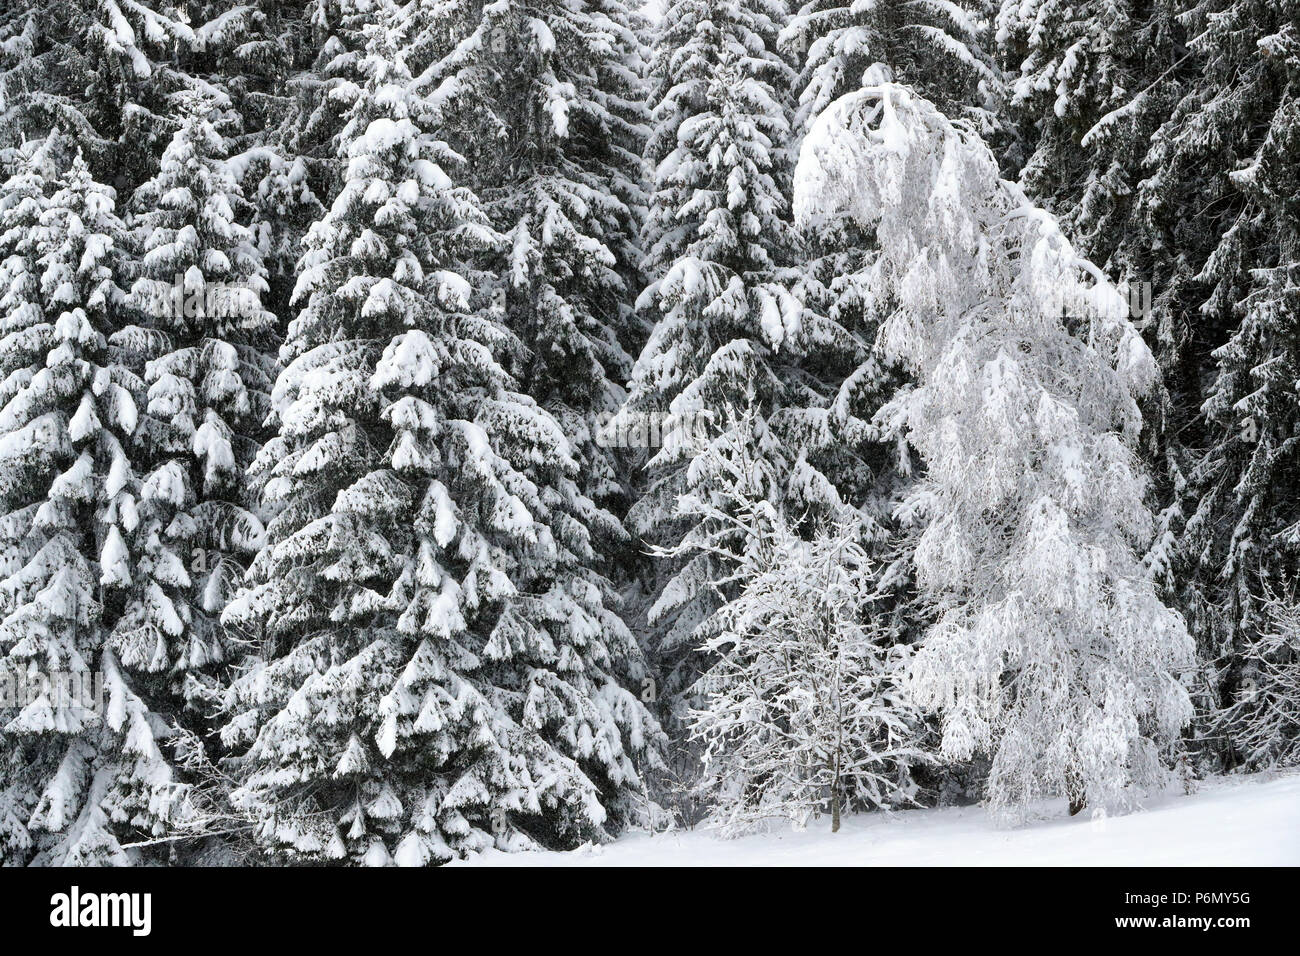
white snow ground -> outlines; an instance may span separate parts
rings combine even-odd
[[[802,833],[789,831],[722,841],[706,831],[628,835],[611,844],[566,852],[508,853],[492,850],[464,863],[471,865],[526,866],[742,866],[786,865],[881,866],[918,865],[1176,866],[1300,865],[1300,774],[1222,777],[1202,782],[1190,797],[1179,792],[1149,800],[1144,811],[1097,821],[1065,817],[1063,804],[1043,807],[1054,816],[1017,829],[998,829],[979,806],[861,815],[845,819],[839,834],[830,834],[826,817]]]

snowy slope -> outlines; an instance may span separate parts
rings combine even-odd
[[[846,820],[839,834],[830,835],[826,819],[804,833],[787,832],[724,841],[700,831],[655,836],[631,835],[610,845],[562,853],[505,853],[494,850],[468,861],[470,865],[530,866],[865,865],[1300,865],[1300,775],[1258,775],[1207,780],[1192,796],[1173,795],[1150,801],[1145,811],[1101,821],[1065,818],[1063,808],[1049,808],[1061,815],[1018,829],[997,829],[980,807],[954,808],[856,816]]]

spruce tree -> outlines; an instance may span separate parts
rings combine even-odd
[[[463,10],[438,2],[411,5],[405,16],[413,67],[436,97],[447,100],[448,139],[466,158],[473,187],[482,198],[493,226],[506,236],[506,243],[485,266],[502,278],[498,290],[507,325],[525,348],[508,363],[521,388],[558,419],[582,466],[582,492],[607,509],[622,510],[627,494],[613,454],[598,441],[597,425],[617,408],[639,338],[632,324],[632,304],[640,278],[636,239],[643,204],[641,155],[646,111],[640,87],[639,44],[624,0],[574,4],[550,0],[511,1]],[[613,514],[602,519],[601,548],[607,552],[625,536]]]
[[[1205,654],[1217,662],[1216,684],[1225,705],[1237,695],[1247,648],[1270,629],[1260,582],[1279,592],[1297,575],[1300,514],[1287,490],[1300,481],[1300,405],[1294,384],[1300,377],[1300,355],[1294,332],[1300,319],[1300,137],[1297,4],[1238,1],[1197,5],[1183,18],[1193,36],[1189,44],[1200,65],[1199,76],[1159,134],[1156,146],[1161,164],[1143,199],[1165,214],[1189,216],[1196,202],[1195,232],[1184,251],[1195,266],[1195,322],[1220,340],[1202,367],[1212,375],[1201,409],[1205,426],[1204,442],[1188,471],[1191,499],[1183,508],[1188,517],[1183,539],[1188,597]],[[1197,186],[1195,198],[1182,192],[1189,182]]]
[[[637,303],[653,327],[634,368],[628,398],[610,429],[618,441],[657,443],[647,464],[649,484],[628,515],[631,528],[656,546],[673,547],[697,522],[677,510],[677,497],[702,478],[692,463],[708,452],[709,416],[724,424],[728,412],[754,409],[764,451],[764,494],[780,495],[797,456],[771,433],[768,418],[782,412],[797,377],[801,311],[786,287],[791,240],[784,192],[790,112],[782,96],[793,75],[776,50],[776,36],[784,13],[779,5],[752,0],[715,5],[683,0],[667,9],[651,67],[653,128],[647,155],[654,168],[650,206],[643,242],[648,282]],[[693,650],[701,642],[696,630],[717,608],[711,559],[701,555],[662,567],[650,616],[665,694],[671,703],[693,684],[702,663]]]
[[[150,0],[40,0],[0,17],[0,107],[0,135],[8,135],[11,145],[25,138],[43,138],[51,128],[60,128],[80,146],[95,175],[124,194],[153,173],[156,160],[170,135],[167,100],[172,93],[199,85],[201,80],[181,69],[178,54],[195,46],[195,32],[175,7]]]
[[[306,124],[329,92],[314,73],[313,14],[321,11],[312,0],[259,0],[235,5],[209,0],[196,0],[186,7],[188,21],[194,26],[195,42],[180,59],[183,70],[204,77],[202,91],[212,104],[212,125],[227,139],[229,169],[252,206],[251,230],[266,271],[268,289],[261,299],[264,306],[280,319],[280,336],[289,317],[295,266],[307,228],[324,212],[318,195],[335,188],[337,175],[332,144],[310,144]],[[346,104],[333,103],[334,124],[325,124],[335,133]]]
[[[261,424],[267,413],[273,368],[267,351],[275,318],[260,304],[267,287],[258,251],[240,217],[248,217],[247,204],[225,164],[226,144],[214,126],[211,102],[189,93],[179,102],[179,128],[162,156],[157,174],[135,191],[138,213],[131,225],[141,261],[127,300],[141,321],[115,332],[109,340],[132,358],[149,391],[139,431],[150,453],[138,503],[140,551],[125,607],[111,640],[123,665],[159,676],[158,693],[187,701],[211,696],[214,669],[227,658],[229,641],[218,619],[262,539],[262,524],[252,512],[243,474],[261,446]]]
[[[781,33],[781,43],[799,57],[797,126],[804,128],[835,99],[862,86],[864,72],[876,63],[887,67],[896,81],[912,86],[952,117],[972,119],[986,136],[997,128],[1001,80],[985,47],[987,27],[979,4],[963,0],[906,0],[900,3],[861,4],[839,0],[812,0],[798,7]]]
[[[257,635],[263,652],[230,688],[223,740],[241,752],[232,765],[242,787],[233,796],[266,850],[302,858],[374,864],[439,862],[487,847],[571,846],[617,830],[646,813],[640,766],[653,759],[659,731],[623,683],[640,678],[636,642],[605,604],[606,588],[590,567],[592,504],[576,487],[578,464],[554,418],[517,388],[499,358],[519,347],[467,263],[500,241],[473,193],[460,184],[460,158],[432,132],[440,124],[436,104],[415,92],[389,6],[367,31],[364,85],[341,136],[346,179],[328,214],[311,228],[297,288],[303,309],[291,325],[270,419],[279,430],[253,465],[266,505],[275,513],[245,589],[227,609],[226,620]]]
[[[29,340],[31,330],[41,325],[44,311],[40,293],[38,232],[41,215],[46,208],[53,170],[44,142],[11,152],[9,167],[13,171],[0,188],[0,373],[3,383],[0,395],[1,408],[31,379],[33,353]],[[35,781],[29,777],[23,750],[6,740],[0,742],[0,854],[0,860],[11,864],[24,860],[33,844],[26,824],[40,793]],[[0,662],[0,728],[16,715],[20,688],[26,686],[27,665],[6,656]],[[1,571],[6,577],[21,567],[22,556],[5,547]],[[8,516],[10,503],[16,501],[18,489],[6,482],[3,491],[4,512]]]
[[[1214,730],[1231,743],[1235,758],[1249,770],[1300,766],[1300,609],[1293,596],[1270,591],[1266,586],[1262,591],[1264,625],[1243,650],[1236,694],[1229,703],[1213,715]]]
[[[8,333],[3,351],[13,370],[8,379],[12,393],[0,414],[3,433],[6,575],[0,583],[6,614],[0,625],[0,648],[10,669],[26,671],[29,678],[72,676],[84,686],[102,680],[103,697],[88,706],[50,691],[26,703],[2,728],[7,764],[23,763],[30,791],[21,801],[28,837],[13,860],[59,865],[118,865],[140,858],[123,845],[165,835],[189,820],[189,800],[163,750],[168,718],[153,712],[138,690],[112,636],[136,575],[144,496],[133,462],[143,387],[108,341],[125,305],[116,279],[126,231],[114,211],[113,190],[95,182],[79,152],[55,186],[39,219],[37,243],[41,309],[28,308],[21,326]]]

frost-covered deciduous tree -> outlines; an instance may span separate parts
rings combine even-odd
[[[1297,112],[1295,3],[1248,0],[1138,4],[1008,0],[999,17],[1000,52],[1008,68],[1019,73],[1011,108],[1032,152],[1020,176],[1032,198],[1060,215],[1071,238],[1091,259],[1144,292],[1146,333],[1161,367],[1165,394],[1152,442],[1160,476],[1161,534],[1149,558],[1182,608],[1210,672],[1205,684],[1210,712],[1235,699],[1244,650],[1267,625],[1259,583],[1294,577],[1297,514],[1281,490],[1296,481],[1295,353],[1288,330],[1296,323]],[[1206,742],[1229,760],[1231,747],[1216,736]]]
[[[1148,427],[1142,439],[1152,472],[1158,531],[1146,558],[1164,592],[1183,610],[1193,635],[1203,629],[1202,615],[1190,611],[1183,587],[1188,557],[1180,546],[1191,465],[1187,451],[1200,443],[1197,415],[1206,381],[1199,370],[1207,343],[1221,341],[1218,329],[1194,319],[1188,292],[1196,285],[1186,237],[1198,231],[1197,216],[1181,210],[1171,216],[1148,203],[1161,148],[1152,142],[1183,94],[1185,78],[1193,71],[1178,15],[1185,4],[1175,0],[1139,4],[1118,0],[1070,4],[1051,0],[1005,0],[997,13],[998,55],[1009,75],[1008,123],[1015,128],[1026,153],[1002,164],[1014,169],[1030,200],[1052,212],[1075,247],[1127,290],[1137,326],[1142,329],[1162,372],[1161,386],[1143,404]]]
[[[594,573],[590,526],[598,509],[578,489],[577,461],[555,419],[516,387],[499,359],[518,347],[469,262],[500,241],[473,193],[457,183],[461,160],[437,135],[438,105],[418,92],[398,48],[392,6],[368,31],[363,87],[342,132],[346,176],[340,195],[309,234],[296,294],[303,305],[281,354],[285,365],[273,393],[272,423],[279,429],[253,467],[272,518],[247,586],[227,609],[225,620],[248,629],[257,649],[228,693],[224,741],[237,750],[235,807],[253,820],[261,847],[300,858],[381,865],[440,862],[488,847],[569,846],[606,835],[652,812],[639,774],[657,760],[660,732],[631,689],[642,667],[634,638],[607,605],[608,585]]]
[[[983,46],[988,26],[975,3],[944,0],[910,0],[900,3],[854,3],[841,0],[810,0],[794,12],[780,34],[780,45],[795,58],[797,102],[790,144],[794,150],[810,124],[831,101],[862,86],[864,72],[875,64],[938,105],[949,117],[970,119],[987,137],[997,129],[1001,83]],[[844,328],[870,342],[874,337],[867,292],[860,287],[864,270],[873,257],[874,238],[848,220],[824,221],[799,236],[799,267],[793,292],[810,312],[830,328]],[[854,385],[860,404],[878,405],[874,397],[898,387],[890,369],[878,368],[873,375],[864,374],[865,349],[853,363],[860,370]],[[887,468],[880,461],[870,493],[887,498]]]
[[[752,422],[742,422],[730,437],[737,444],[730,456],[716,458],[720,472],[710,475],[708,496],[685,495],[679,507],[719,531],[707,539],[689,538],[676,549],[687,556],[713,551],[727,572],[715,585],[734,597],[723,605],[706,637],[705,650],[716,661],[698,681],[693,696],[702,703],[689,714],[690,735],[701,745],[702,773],[697,786],[724,835],[739,835],[782,819],[804,827],[812,816],[827,813],[836,832],[844,810],[886,808],[909,803],[916,792],[909,766],[925,759],[919,746],[918,714],[903,692],[909,648],[895,643],[873,613],[874,574],[856,522],[844,518],[816,521],[812,529],[755,493]]]
[[[69,675],[83,687],[102,680],[104,709],[46,691],[6,715],[0,734],[7,766],[21,765],[27,789],[6,807],[9,824],[19,818],[24,832],[8,832],[9,862],[31,861],[56,865],[118,865],[140,858],[124,844],[160,837],[185,824],[191,812],[188,797],[161,748],[167,736],[166,716],[154,713],[136,689],[110,638],[139,566],[130,546],[141,528],[141,490],[132,460],[144,384],[121,362],[107,339],[125,307],[117,278],[126,231],[115,213],[112,190],[94,181],[79,152],[53,184],[36,228],[40,301],[28,304],[0,347],[8,368],[6,403],[0,413],[0,490],[5,510],[0,522],[5,558],[0,588],[0,656],[9,672],[24,674],[29,682]]]
[[[837,387],[836,413],[853,428],[841,428],[837,446],[845,467],[825,466],[843,497],[863,512],[864,539],[877,559],[878,588],[891,595],[888,610],[896,640],[912,641],[918,626],[911,599],[911,574],[906,553],[897,548],[898,527],[890,513],[910,482],[914,461],[897,433],[869,425],[874,414],[906,381],[906,374],[874,348],[879,318],[872,306],[870,267],[876,256],[874,233],[850,219],[825,217],[797,234],[797,267],[791,291],[804,306],[809,354],[822,357],[827,380]],[[986,138],[998,134],[1001,82],[984,47],[989,29],[981,2],[947,0],[864,4],[830,0],[812,0],[799,6],[781,33],[781,46],[796,58],[798,102],[791,144],[795,149],[810,124],[831,101],[862,86],[867,68],[883,69],[936,104],[948,117],[972,122]],[[842,356],[827,364],[826,356]]]
[[[882,255],[873,268],[879,307],[886,313],[879,335],[883,351],[906,363],[917,379],[880,413],[903,423],[927,470],[901,508],[924,524],[914,543],[918,585],[938,615],[915,658],[909,685],[921,703],[943,711],[942,754],[950,760],[991,753],[988,800],[995,809],[1014,809],[1046,794],[1066,794],[1074,812],[1085,805],[1100,810],[1132,802],[1132,788],[1160,779],[1160,747],[1175,739],[1192,712],[1178,673],[1193,664],[1193,646],[1180,616],[1162,604],[1140,556],[1153,531],[1133,447],[1142,424],[1135,397],[1153,386],[1158,375],[1149,351],[1124,315],[1118,295],[1092,265],[1077,257],[1051,218],[1001,179],[988,149],[906,88],[881,83],[839,99],[817,120],[804,145],[796,178],[796,213],[804,219],[839,213],[875,229]]]

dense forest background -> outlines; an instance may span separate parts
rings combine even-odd
[[[635,827],[716,819],[734,833],[780,818],[976,799],[1013,814],[1042,795],[1067,795],[1072,811],[1122,808],[1145,783],[1300,761],[1300,496],[1300,6],[1293,0],[810,0],[672,0],[648,11],[627,0],[38,0],[0,8],[0,683],[0,859],[9,864],[256,862],[438,863],[485,848],[569,847]],[[825,156],[853,130],[880,148],[847,195]],[[1126,322],[1104,323],[1084,288],[1104,274],[1126,300]],[[64,707],[50,677],[84,679],[103,706]]]

